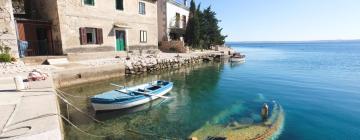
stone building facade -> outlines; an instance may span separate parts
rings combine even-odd
[[[189,1],[185,0],[158,0],[158,27],[159,25],[158,32],[158,37],[159,41],[177,41],[182,40],[183,36],[185,32],[188,19],[189,11]]]
[[[75,51],[79,49],[86,48],[85,50],[91,48],[107,47],[116,51],[156,48],[158,43],[157,36],[157,4],[156,0],[113,0],[109,1],[97,0],[52,0],[57,2],[58,21],[53,22],[59,27],[60,36],[54,36],[62,39],[62,46],[64,53]],[[50,0],[41,0],[45,2]],[[121,43],[120,47],[117,43]],[[85,3],[90,1],[90,3]]]
[[[1,0],[0,7],[7,7],[11,8],[11,1],[24,1],[25,15],[15,13],[15,23],[13,19],[9,24],[9,29],[14,33],[12,37],[19,40],[28,41],[27,39],[31,37],[33,43],[30,42],[32,48],[36,48],[38,44],[42,44],[48,47],[51,52],[45,55],[52,55],[72,53],[110,51],[125,51],[134,50],[157,49],[158,47],[157,0],[69,0]],[[40,27],[45,29],[39,34],[39,30],[36,29]],[[45,44],[38,40],[41,38],[46,41]],[[26,35],[30,29],[32,35]],[[18,36],[16,38],[16,32],[18,32]],[[11,14],[11,15],[14,20],[14,15]],[[33,36],[39,37],[34,39]],[[39,46],[37,50],[39,53]]]

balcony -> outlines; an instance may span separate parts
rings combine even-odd
[[[169,28],[172,29],[173,28],[182,29],[186,29],[186,24],[187,26],[186,20],[181,20],[178,18],[175,17],[171,19],[169,24]]]

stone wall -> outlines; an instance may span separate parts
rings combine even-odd
[[[183,41],[162,41],[159,46],[159,49],[164,52],[173,53],[186,53],[187,51],[187,47],[186,49],[185,45]]]
[[[124,66],[122,65],[117,64],[115,65],[109,65],[93,68],[82,68],[66,70],[53,72],[52,75],[54,83],[54,85],[56,88],[72,86],[79,84],[81,84],[93,82],[110,79],[113,78],[121,77],[125,75],[124,70]]]
[[[59,16],[60,28],[63,49],[66,54],[68,49],[75,48],[94,47],[111,46],[115,47],[116,43],[115,30],[121,30],[126,32],[126,43],[127,49],[132,46],[158,46],[157,15],[157,2],[152,0],[124,0],[124,10],[117,10],[116,8],[115,1],[109,1],[95,0],[95,6],[84,5],[83,0],[57,0]],[[82,27],[103,28],[103,44],[80,45],[80,37],[79,28]],[[140,30],[144,30],[147,31],[147,43],[140,43]],[[146,7],[146,14],[144,15],[139,14],[139,3],[140,1],[145,3]],[[124,27],[120,28],[113,27],[115,23],[120,23],[124,25]]]
[[[116,57],[121,57],[125,58],[127,55],[127,53],[125,52],[108,51],[106,52],[97,52],[87,53],[82,52],[80,53],[68,53],[67,56],[68,60],[71,61],[77,61],[92,60],[96,61],[98,59],[114,59]]]
[[[99,52],[103,52],[114,51],[115,49],[114,47],[110,46],[102,46],[100,47],[91,47],[75,48],[71,48],[67,49],[67,53],[86,53]]]
[[[19,56],[18,51],[17,38],[15,24],[13,13],[12,3],[11,0],[0,0],[0,41],[11,48],[11,55],[14,57],[18,58]]]
[[[179,55],[173,54],[168,54],[164,53],[156,55],[148,55],[144,56],[134,55],[129,57],[129,59],[124,60],[125,68],[125,74],[129,75],[136,74],[140,74],[145,72],[160,71],[158,70],[169,69],[175,69],[179,68],[183,66],[195,64],[205,62],[203,61],[208,61],[221,60],[217,58],[221,58],[223,54],[221,54],[209,52],[209,53],[184,54]]]

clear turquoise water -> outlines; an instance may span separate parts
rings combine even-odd
[[[325,139],[360,139],[360,51],[360,43],[356,42],[343,43],[317,43],[259,44],[231,44],[238,50],[247,54],[247,63],[232,70],[232,72],[224,73],[228,80],[241,81],[238,85],[242,89],[249,93],[261,92],[263,95],[280,101],[285,109],[286,117],[284,130],[279,139]]]
[[[243,64],[217,63],[212,63],[194,67],[189,67],[179,70],[166,71],[121,79],[117,79],[62,89],[74,95],[86,96],[93,95],[113,89],[108,83],[114,82],[119,84],[134,85],[157,79],[172,80],[175,84],[174,89],[170,92],[170,96],[176,97],[172,100],[165,101],[159,100],[150,104],[126,111],[119,111],[97,114],[95,117],[109,125],[103,126],[95,123],[73,110],[70,110],[70,118],[83,129],[94,134],[105,135],[117,130],[128,129],[154,135],[142,135],[131,133],[126,133],[116,136],[112,136],[105,139],[158,139],[162,137],[185,138],[208,123],[217,123],[225,125],[231,121],[252,120],[256,123],[260,120],[259,114],[262,103],[272,100],[277,100],[285,110],[285,118],[284,129],[279,139],[359,139],[360,133],[360,43],[353,42],[345,43],[270,43],[264,44],[232,43],[231,46],[247,55],[247,62]],[[101,138],[90,137],[78,132],[71,127],[66,125],[67,139],[103,139]],[[92,114],[91,107],[86,99],[69,98],[73,103]]]

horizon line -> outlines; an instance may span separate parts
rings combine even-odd
[[[310,42],[339,42],[356,41],[360,41],[360,39],[331,39],[327,40],[297,40],[299,41],[294,40],[290,41],[292,40],[286,41],[285,40],[279,41],[225,41],[225,43],[283,43],[281,42],[286,43],[293,43]]]

